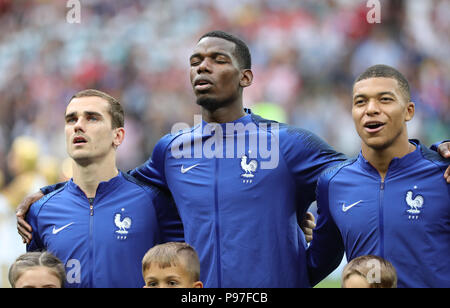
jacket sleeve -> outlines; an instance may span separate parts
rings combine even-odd
[[[31,225],[32,229],[32,239],[31,241],[26,247],[27,252],[34,251],[39,251],[45,249],[45,248],[42,242],[39,234],[38,219],[38,214],[41,207],[39,205],[39,201],[38,201],[31,206],[26,218],[27,222]]]
[[[316,193],[317,197],[318,219],[317,225],[313,232],[313,239],[307,251],[307,258],[308,272],[311,285],[314,286],[330,274],[333,270],[337,268],[342,260],[344,252],[344,244],[340,232],[333,219],[329,207],[328,179],[327,181],[324,175],[319,179]]]
[[[159,187],[167,190],[168,188],[165,177],[165,161],[167,153],[167,149],[172,139],[171,135],[167,135],[162,138],[158,142],[155,146],[151,158],[147,160],[144,164],[128,172],[132,176],[138,180],[142,182],[155,185]]]
[[[438,151],[438,147],[440,144],[450,142],[450,139],[446,140],[444,140],[436,143],[431,146],[430,149],[436,152]]]
[[[305,204],[310,205],[316,198],[315,194],[317,181],[321,173],[327,169],[347,159],[344,154],[337,152],[322,139],[309,131],[302,129],[289,127],[288,129],[280,132],[280,147],[288,168],[293,176],[299,193]]]
[[[67,182],[61,182],[56,184],[47,186],[40,188],[40,191],[45,195],[46,195],[52,192],[65,186]]]
[[[154,149],[151,158],[142,165],[128,172],[132,176],[139,181],[148,184],[154,185],[160,188],[159,192],[153,200],[159,224],[161,237],[161,242],[178,241],[184,241],[184,235],[183,226],[175,204],[168,187],[165,175],[165,162],[169,145],[173,138],[173,136],[169,134],[159,140]]]
[[[163,191],[160,191],[153,201],[156,211],[160,229],[161,239],[162,242],[184,242],[184,234],[183,225],[175,204],[170,194]]]

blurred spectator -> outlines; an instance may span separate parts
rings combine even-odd
[[[15,139],[12,145],[11,151],[8,155],[8,165],[10,173],[14,176],[14,179],[0,191],[2,195],[6,198],[9,204],[13,207],[15,206],[29,194],[34,192],[47,183],[44,177],[40,174],[38,169],[39,153],[39,147],[36,141],[29,137],[22,136]]]
[[[27,195],[35,191],[44,185],[49,183],[53,183],[58,180],[58,164],[54,159],[50,158],[40,157],[39,145],[36,140],[30,137],[20,136],[15,139],[7,156],[8,166],[8,171],[12,178],[10,182],[2,188],[0,185],[0,277],[4,281],[0,280],[1,286],[5,286],[5,277],[7,266],[13,262],[15,257],[25,251],[25,247],[17,233],[15,225],[15,206]]]

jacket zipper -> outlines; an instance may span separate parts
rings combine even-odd
[[[93,270],[94,266],[93,253],[94,246],[93,237],[93,221],[94,209],[93,205],[94,201],[94,198],[88,198],[89,202],[89,215],[90,220],[89,225],[89,253],[90,265],[91,269],[89,272],[89,287],[92,288],[93,286]]]
[[[383,207],[383,202],[384,196],[385,184],[384,180],[382,180],[380,186],[380,191],[379,210],[379,222],[380,242],[380,256],[384,258],[384,226]]]
[[[220,232],[219,215],[218,194],[218,170],[219,166],[218,165],[219,161],[216,157],[215,162],[215,182],[214,186],[215,218],[216,243],[217,243],[216,247],[216,251],[217,257],[216,256],[217,264],[218,289],[219,288],[221,288],[221,280],[222,282],[221,273],[221,261],[220,256],[221,258],[220,239]]]

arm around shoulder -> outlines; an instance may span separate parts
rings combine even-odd
[[[339,230],[334,221],[330,210],[329,191],[329,184],[330,174],[326,172],[319,178],[316,193],[318,212],[318,219],[317,226],[313,232],[313,239],[307,251],[308,272],[311,285],[314,286],[322,280],[338,267],[342,259],[344,252],[344,244]]]
[[[345,155],[336,151],[322,139],[316,135],[304,129],[296,128],[288,126],[280,132],[280,148],[282,156],[286,162],[288,168],[298,185],[302,190],[305,200],[311,202],[315,200],[315,195],[317,180],[322,172],[346,160],[347,159]]]
[[[156,197],[154,198],[153,203],[155,207],[160,228],[161,238],[162,242],[184,242],[184,231],[182,222],[176,206],[174,201],[172,197],[168,192],[160,190]]]
[[[155,146],[153,150],[152,156],[143,164],[132,170],[128,172],[133,177],[142,182],[155,185],[164,189],[167,189],[167,185],[165,177],[165,163],[166,157],[170,142],[173,140],[173,136],[169,134],[159,140]]]
[[[32,204],[29,210],[27,217],[27,221],[30,226],[31,226],[32,230],[32,237],[28,243],[27,244],[26,248],[27,252],[32,251],[41,250],[45,248],[42,242],[39,234],[38,217],[43,204],[42,199],[41,199],[36,202]]]

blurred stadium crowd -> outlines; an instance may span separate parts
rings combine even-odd
[[[81,23],[67,23],[67,1],[0,0],[0,247],[0,264],[20,254],[12,246],[22,246],[15,232],[14,208],[26,194],[47,183],[52,183],[71,176],[62,163],[66,156],[63,131],[65,107],[73,93],[86,88],[94,88],[107,92],[120,99],[125,109],[126,138],[118,153],[120,169],[127,170],[144,162],[150,155],[154,145],[177,122],[193,123],[193,115],[199,112],[189,82],[189,55],[201,34],[217,28],[240,36],[250,46],[255,77],[253,85],[244,91],[244,104],[269,118],[273,115],[277,119],[315,132],[338,150],[352,156],[359,151],[359,140],[354,130],[350,113],[352,80],[368,66],[380,63],[391,65],[403,72],[409,80],[417,114],[409,126],[410,137],[418,138],[427,145],[450,137],[450,17],[450,0],[425,1],[421,0],[381,0],[381,24],[369,24],[366,19],[369,9],[365,0],[305,0],[301,1],[281,0],[163,0],[81,1]]]

